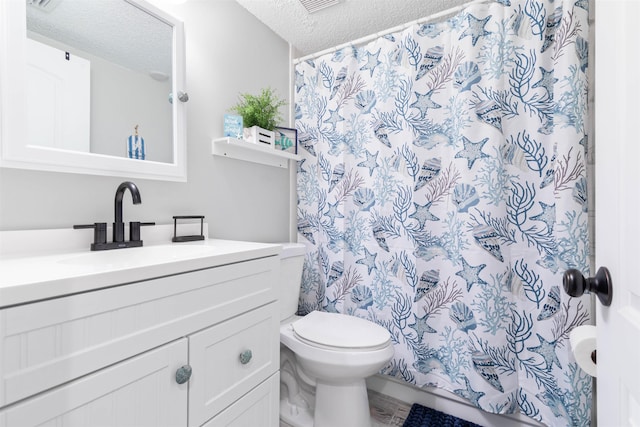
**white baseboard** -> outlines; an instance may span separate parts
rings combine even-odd
[[[466,420],[483,426],[500,427],[544,427],[542,424],[521,414],[498,415],[485,412],[470,404],[456,395],[447,391],[431,387],[427,388],[418,388],[410,384],[388,376],[375,375],[367,379],[367,388],[409,404],[417,403],[422,405]]]

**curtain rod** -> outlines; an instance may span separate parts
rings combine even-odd
[[[414,25],[420,25],[446,16],[455,14],[473,5],[493,2],[496,0],[474,0],[464,4],[454,7],[445,10],[411,22],[404,24],[379,32],[342,44],[299,58],[293,60],[294,65],[304,61],[322,56],[326,54],[338,51],[344,48],[365,43],[389,34],[401,31]]]

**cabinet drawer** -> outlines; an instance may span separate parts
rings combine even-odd
[[[187,414],[187,384],[178,385],[175,380],[175,372],[187,359],[187,338],[179,340],[102,370],[11,406],[0,411],[0,427],[30,427],[34,426],[85,427],[89,426],[150,427],[177,426],[184,425]]]
[[[242,426],[251,427],[277,427],[279,423],[279,374],[276,373],[268,379],[214,418],[203,425],[202,427],[225,427],[229,426],[238,427]]]
[[[269,257],[176,275],[55,299],[0,310],[0,407],[92,372],[122,360],[268,303],[277,299],[274,285],[278,267],[278,257]]]
[[[277,303],[272,303],[195,334],[189,337],[190,362],[193,369],[193,375],[189,383],[189,425],[193,427],[199,426],[247,393],[277,371],[279,367],[279,315]]]

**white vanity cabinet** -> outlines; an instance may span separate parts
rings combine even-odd
[[[129,283],[116,283],[111,287],[0,308],[0,426],[177,426],[278,426],[279,317],[275,285],[279,266],[278,256],[266,256]],[[184,365],[191,368],[191,377],[182,384],[177,383],[176,374]]]

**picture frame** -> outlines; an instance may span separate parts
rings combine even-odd
[[[280,127],[274,127],[275,137],[275,142],[274,146],[275,150],[287,152],[294,154],[298,154],[298,144],[297,129],[292,128]]]
[[[230,137],[238,139],[242,139],[243,135],[243,117],[239,115],[228,114],[224,114],[224,120],[223,125],[224,137]]]

